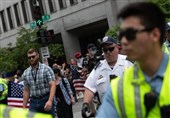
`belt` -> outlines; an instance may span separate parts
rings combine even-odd
[[[33,96],[30,98],[35,99],[40,99],[45,97],[50,94],[49,92],[45,94],[40,96]]]

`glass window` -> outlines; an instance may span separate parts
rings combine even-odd
[[[26,0],[22,0],[21,3],[23,14],[25,24],[26,23],[28,23],[29,22],[28,17],[28,10]]]
[[[7,9],[7,14],[8,16],[10,29],[13,29],[14,27],[12,16],[11,7],[10,7],[8,8]]]
[[[76,0],[70,0],[70,4],[73,5],[78,3],[78,1]]]
[[[62,9],[66,8],[66,0],[57,0],[59,1],[59,5],[60,9]]]
[[[18,4],[15,4],[14,6],[14,10],[16,18],[17,26],[20,26],[21,24],[21,20],[19,14],[19,9]]]
[[[7,30],[6,22],[4,21],[6,21],[5,17],[4,10],[0,12],[1,19],[2,21],[3,31],[6,32]]]
[[[52,0],[48,0],[49,5],[50,13],[54,12],[54,9]]]

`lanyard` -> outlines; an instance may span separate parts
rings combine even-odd
[[[33,71],[31,71],[32,77],[34,80],[34,82],[36,82],[38,69],[37,67],[34,75]]]

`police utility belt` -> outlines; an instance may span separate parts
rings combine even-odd
[[[50,92],[47,92],[46,94],[39,96],[33,96],[30,98],[35,99],[39,99],[43,98],[47,96],[49,96]]]

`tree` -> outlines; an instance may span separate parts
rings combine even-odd
[[[118,24],[117,24],[111,28],[107,31],[105,35],[107,36],[111,36],[112,37],[118,42],[119,42],[118,39],[118,34],[120,29],[120,25]]]
[[[170,8],[169,10],[170,6],[170,0],[148,0],[146,1],[152,2],[158,5],[162,10],[165,14],[166,18],[167,23],[169,20],[170,22]]]
[[[27,53],[28,49],[33,48],[39,49],[41,46],[42,45],[38,43],[36,34],[37,30],[38,29],[27,29],[23,27],[20,28],[22,29],[19,29],[17,38],[16,45],[15,47],[11,47],[10,43],[8,46],[8,47],[0,49],[0,68],[0,72],[8,72],[13,71],[17,69],[17,67],[26,68],[28,67],[27,58]],[[62,44],[51,44],[47,47],[49,47],[49,52],[57,57],[64,56],[64,49]]]

